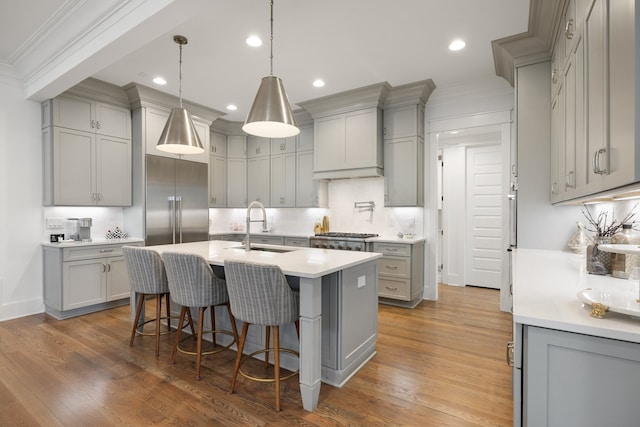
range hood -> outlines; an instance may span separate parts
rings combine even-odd
[[[308,112],[314,120],[314,166],[313,179],[319,180],[376,177],[383,176],[383,133],[382,108],[391,87],[386,81],[372,85],[300,103],[297,104]]]

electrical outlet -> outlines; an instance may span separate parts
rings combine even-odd
[[[64,228],[63,220],[62,219],[58,219],[46,218],[45,220],[45,224],[47,229],[60,229]]]
[[[364,276],[359,276],[357,280],[358,280],[357,284],[357,288],[361,288],[365,286],[366,286],[366,276],[362,275]]]

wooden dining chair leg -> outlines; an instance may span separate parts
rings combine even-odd
[[[298,341],[300,338],[300,325],[299,320],[297,320],[295,321],[295,325]]]
[[[173,350],[171,360],[171,364],[175,364],[176,355],[178,350],[178,348],[180,341],[182,329],[181,327],[178,327],[176,332],[176,336]],[[181,309],[179,320],[179,326],[180,324],[181,326],[184,321],[185,315],[188,311],[188,307],[183,306]],[[190,313],[189,316],[190,318]]]
[[[249,324],[247,322],[243,322],[243,324],[240,339],[237,348],[237,352],[232,375],[230,394],[234,392],[236,381],[237,375],[239,371],[241,359],[242,359],[243,350],[247,334]]]
[[[276,404],[276,411],[280,411],[280,355],[279,332],[279,326],[273,326],[274,332],[273,336],[274,346],[274,372],[275,382]]]
[[[143,305],[144,307],[145,295],[143,294],[139,294],[138,297],[138,302],[136,310],[135,318],[133,324],[130,340],[129,347],[132,347],[138,326],[139,319],[142,311]]]
[[[200,307],[198,313],[198,328],[197,333],[196,356],[196,380],[200,380],[200,370],[202,347],[202,335],[203,329],[204,315],[205,307]]]

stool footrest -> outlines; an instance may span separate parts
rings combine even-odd
[[[156,319],[149,319],[139,324],[135,329],[136,335],[143,336],[156,336],[155,332],[143,332],[142,328],[147,324],[156,322]],[[175,316],[164,317],[160,317],[160,321],[168,321],[166,324],[169,329],[160,332],[160,335],[165,335],[175,331],[171,329],[170,320],[179,318]],[[181,330],[190,325],[187,320],[186,323],[182,325]]]
[[[248,374],[241,369],[242,364],[249,359],[256,355],[263,353],[268,353],[275,352],[275,348],[267,348],[258,350],[242,358],[240,362],[240,368],[238,371],[242,376],[248,379],[259,382],[275,382],[275,378],[271,377],[256,377]],[[286,348],[280,348],[280,352],[292,354],[299,357],[299,353],[294,350]],[[299,370],[297,370],[287,375],[280,377],[280,381],[288,379],[298,374]]]
[[[229,349],[235,342],[235,338],[231,343],[225,346],[219,346],[212,350],[206,351],[202,351],[200,355],[209,355],[218,353],[226,349]],[[209,330],[205,331],[202,331],[202,334],[211,334],[211,333],[228,335],[233,337],[233,333],[231,331],[223,330]],[[177,349],[180,353],[190,355],[197,355],[197,352],[187,350],[182,347],[178,344]],[[196,339],[197,336],[189,335],[180,340],[180,344],[181,343],[189,339]]]

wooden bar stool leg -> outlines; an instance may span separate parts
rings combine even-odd
[[[212,334],[213,348],[217,348],[216,335],[216,331],[215,333],[216,328],[215,324],[215,306],[211,306],[210,308],[211,326]]]
[[[156,326],[155,335],[155,352],[157,358],[159,355],[159,348],[160,332],[162,312],[161,308],[162,302],[162,295],[157,295],[156,300],[156,318],[155,322]]]
[[[170,316],[171,318],[170,303],[170,295],[171,294],[167,293],[163,295],[165,296],[166,312],[167,324],[168,331],[171,331],[171,321]]]
[[[203,329],[204,315],[205,307],[200,307],[198,314],[198,326],[197,335],[196,358],[196,379],[200,381],[200,369],[202,346],[202,335]]]
[[[142,311],[143,305],[144,307],[145,295],[143,294],[139,294],[138,304],[137,305],[135,317],[133,324],[132,331],[130,339],[129,347],[132,347],[136,333],[140,316]]]
[[[276,410],[280,412],[280,356],[279,333],[279,326],[273,326],[274,332],[274,338],[273,336],[274,344],[274,372],[275,382],[276,404]]]
[[[266,326],[265,329],[265,359],[264,361],[265,369],[268,368],[269,362],[269,352],[270,336],[270,332],[271,330],[269,326]]]
[[[228,302],[226,305],[232,329],[234,340],[238,345],[239,339],[235,319],[231,311],[230,305]]]
[[[230,393],[234,392],[236,381],[237,375],[239,371],[242,354],[247,334],[249,324],[243,321],[243,324],[240,339],[237,348],[237,353],[235,361],[234,366],[231,383],[231,388]]]
[[[178,350],[178,348],[180,341],[182,329],[181,327],[178,327],[176,332],[176,336],[173,350],[171,360],[171,364],[175,364],[176,355]],[[181,309],[179,320],[179,326],[180,324],[181,326],[184,321],[185,315],[188,311],[188,307],[183,306]],[[190,313],[189,316],[190,318]]]
[[[191,312],[189,308],[187,308],[186,312],[186,316],[187,316],[190,328],[192,333],[192,337],[194,337],[196,336],[196,332],[194,326],[192,317]]]

